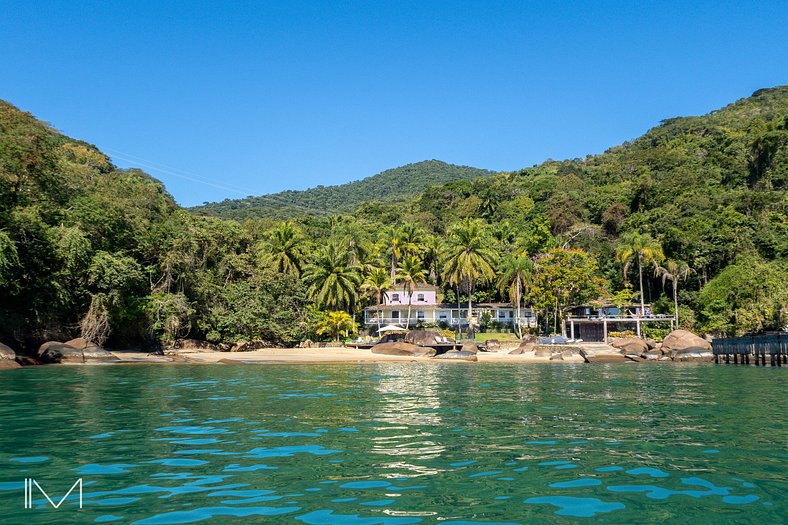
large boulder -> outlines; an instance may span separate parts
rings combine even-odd
[[[281,346],[271,342],[262,340],[252,340],[254,341],[242,342],[237,343],[231,347],[230,352],[246,352],[269,348],[277,348]]]
[[[84,350],[88,348],[98,347],[99,346],[81,337],[78,337],[65,342],[64,344],[76,349],[80,350]]]
[[[452,350],[445,353],[434,356],[434,359],[447,360],[476,361],[478,361],[478,358],[476,354],[471,352],[465,351]]]
[[[450,341],[440,332],[433,330],[412,330],[406,334],[403,341],[414,345],[429,346],[440,344],[444,344]]]
[[[650,351],[644,353],[643,356],[644,359],[650,361],[655,361],[660,360],[661,357],[662,359],[662,352],[658,350],[648,350]]]
[[[7,369],[18,368],[21,366],[16,360],[16,355],[14,351],[9,347],[1,343],[0,344],[0,369]]]
[[[675,330],[663,339],[662,349],[663,353],[667,353],[671,351],[679,352],[694,352],[698,353],[711,352],[712,348],[711,344],[704,339],[686,330]]]
[[[460,350],[460,351],[465,352],[469,352],[475,354],[479,352],[479,346],[474,342],[465,342],[462,346]]]
[[[625,355],[641,355],[648,351],[649,347],[646,341],[636,337],[629,337],[625,338],[614,338],[610,343],[610,345],[621,350],[621,353]]]
[[[533,335],[527,333],[521,340],[517,348],[514,349],[509,352],[510,355],[520,355],[524,353],[534,351],[538,343],[538,339]]]
[[[111,361],[119,361],[118,357],[95,345],[90,346],[80,349],[67,344],[54,341],[50,341],[41,345],[38,350],[36,355],[39,362],[44,363],[83,363],[90,360]],[[82,342],[78,341],[78,344]]]
[[[419,346],[402,341],[398,342],[382,343],[372,347],[372,353],[376,354],[415,357],[431,357],[436,354],[436,350],[432,348]]]

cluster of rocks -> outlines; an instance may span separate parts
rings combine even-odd
[[[402,356],[418,358],[431,358],[439,360],[451,360],[478,361],[477,354],[480,349],[474,342],[465,343],[460,350],[454,349],[438,354],[436,347],[448,344],[446,338],[440,332],[427,330],[415,330],[408,333],[404,341],[381,343],[372,347],[371,352],[376,354]]]
[[[650,361],[713,362],[712,346],[708,341],[686,330],[675,330],[665,337],[662,343],[647,339],[631,338],[624,338],[614,339],[610,344],[619,350],[621,354],[632,360],[638,361],[643,360]]]
[[[107,362],[119,361],[118,357],[95,344],[83,338],[76,338],[66,342],[50,341],[43,343],[32,357],[24,356],[17,356],[17,361],[24,365],[64,363]]]

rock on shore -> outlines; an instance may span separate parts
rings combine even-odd
[[[0,344],[0,370],[7,369],[19,368],[22,366],[16,362],[16,355],[14,351],[9,347],[1,343]]]
[[[102,348],[81,338],[78,338],[65,343],[54,341],[46,342],[39,347],[36,355],[40,363],[81,363],[94,360],[105,362],[119,361],[118,357]]]
[[[713,361],[712,345],[704,339],[686,330],[675,330],[666,336],[661,347],[662,352],[667,355],[675,361],[695,361],[708,362]]]
[[[436,350],[429,347],[423,347],[402,341],[398,342],[383,343],[376,345],[372,348],[371,352],[376,354],[402,356],[417,357],[430,357],[435,356]]]

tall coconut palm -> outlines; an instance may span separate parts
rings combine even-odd
[[[380,241],[384,251],[388,257],[390,265],[390,277],[394,282],[396,278],[396,272],[399,261],[402,257],[411,254],[415,254],[418,250],[417,242],[419,238],[419,230],[411,223],[406,223],[403,227],[399,228],[395,227],[390,227],[384,230],[381,236]]]
[[[678,301],[677,297],[678,293],[678,284],[680,280],[686,280],[692,271],[688,264],[682,261],[667,260],[664,266],[657,266],[655,270],[655,275],[662,278],[663,287],[667,280],[671,281],[673,289],[674,311],[674,316],[677,329],[679,326],[679,316]]]
[[[301,248],[302,238],[300,230],[289,220],[280,224],[270,231],[264,244],[267,251],[273,256],[273,260],[278,272],[298,276],[301,274],[301,263],[302,257]]]
[[[508,255],[503,261],[499,269],[499,279],[498,283],[501,293],[507,294],[511,302],[516,305],[516,311],[515,330],[518,338],[522,338],[522,332],[520,324],[521,314],[521,305],[522,299],[529,287],[531,282],[534,266],[532,259],[526,256]]]
[[[329,243],[324,249],[320,251],[315,261],[305,267],[303,274],[304,281],[309,285],[308,292],[318,304],[332,310],[338,310],[345,309],[351,313],[358,297],[358,290],[361,280],[360,272],[357,266],[348,263],[348,251],[344,246],[334,243]]]
[[[396,274],[396,278],[402,281],[406,292],[408,296],[408,308],[406,322],[406,328],[409,327],[411,313],[412,297],[415,286],[419,284],[426,283],[427,274],[423,268],[422,262],[416,255],[408,255],[401,260]]]
[[[638,266],[641,315],[643,315],[645,309],[644,304],[643,271],[643,266],[650,264],[657,264],[664,259],[663,251],[660,243],[648,234],[642,234],[638,232],[629,232],[620,238],[616,251],[616,257],[623,266],[623,271],[624,281],[626,282],[629,266],[633,259],[637,261]]]
[[[495,260],[495,254],[490,247],[489,236],[484,222],[478,219],[467,218],[462,221],[454,224],[448,229],[443,276],[444,280],[457,287],[461,285],[465,287],[468,295],[468,313],[469,321],[472,316],[472,294],[476,283],[490,281],[494,278],[493,264]]]
[[[369,272],[361,286],[361,290],[370,296],[374,295],[376,302],[376,308],[378,331],[380,331],[381,319],[381,315],[380,306],[385,295],[392,286],[392,282],[386,269],[379,267],[373,267]]]

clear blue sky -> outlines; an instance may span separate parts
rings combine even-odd
[[[356,180],[402,164],[431,158],[497,170],[514,170],[552,158],[571,158],[598,152],[639,135],[664,118],[708,112],[763,87],[788,83],[788,2],[764,0],[737,2],[716,1],[460,2],[293,1],[225,2],[171,1],[96,2],[38,1],[0,2],[0,96],[70,135],[94,143],[123,167],[139,165],[163,181],[182,205]],[[210,186],[175,176],[179,174],[210,182]]]

